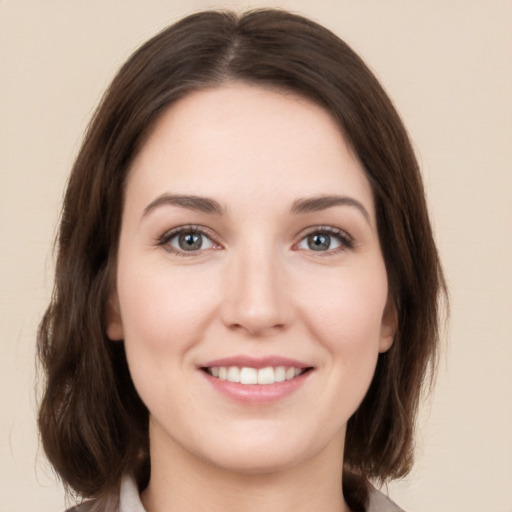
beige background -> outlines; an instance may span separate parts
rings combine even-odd
[[[362,0],[237,2],[169,0],[122,1],[118,0],[0,0],[0,315],[0,511],[57,512],[64,508],[63,494],[39,450],[34,420],[36,415],[34,345],[35,329],[50,294],[52,260],[51,249],[63,187],[88,118],[115,70],[141,42],[172,21],[192,11],[213,6],[227,6],[241,9],[256,5],[278,5],[312,16],[346,39],[370,64],[392,96],[412,135],[423,168],[433,220],[451,291],[452,315],[434,399],[423,409],[416,467],[408,479],[388,488],[394,499],[410,512],[512,512],[512,23],[512,0]]]

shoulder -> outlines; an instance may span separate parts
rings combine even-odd
[[[367,512],[406,512],[397,505],[388,497],[378,490],[372,487],[370,491],[369,498],[369,504]]]
[[[67,511],[64,512],[89,512],[90,510],[91,502],[86,502],[79,504],[65,510]]]
[[[90,512],[92,507],[94,506],[94,501],[87,501],[80,504],[78,504],[72,507],[67,509],[65,512]]]
[[[74,506],[66,510],[65,512],[119,512],[119,508],[116,506],[113,508],[107,504],[106,504],[101,500],[90,500]]]
[[[96,499],[85,501],[74,506],[66,510],[65,512],[121,512],[124,510],[120,508],[120,497],[119,492],[113,492],[109,494]],[[131,510],[127,510],[126,512],[131,512]]]
[[[101,498],[84,502],[68,509],[64,512],[145,512],[142,504],[140,500],[139,493],[135,482],[130,476],[126,476],[122,479],[119,491],[110,494]]]

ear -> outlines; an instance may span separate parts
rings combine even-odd
[[[117,292],[112,292],[109,297],[106,304],[106,333],[108,338],[113,341],[119,341],[124,339],[124,332],[122,322],[118,297]]]
[[[388,298],[383,314],[381,326],[381,332],[379,346],[379,352],[382,353],[390,349],[393,343],[398,327],[398,319],[395,305],[391,297]]]

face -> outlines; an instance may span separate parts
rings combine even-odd
[[[150,435],[152,462],[158,457],[184,461],[202,461],[230,471],[263,472],[286,468],[308,461],[334,459],[340,463],[347,421],[365,396],[373,375],[378,354],[391,346],[394,329],[394,314],[388,303],[387,276],[379,244],[371,189],[362,169],[331,116],[319,106],[295,95],[242,84],[234,84],[192,93],[174,105],[163,115],[133,164],[128,177],[119,246],[116,289],[109,300],[107,335],[113,340],[124,339],[130,371],[137,390],[150,413]]]

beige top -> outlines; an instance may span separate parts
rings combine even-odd
[[[140,500],[138,490],[133,480],[127,477],[123,479],[121,486],[120,499],[118,512],[146,512]],[[373,488],[370,494],[370,503],[367,512],[405,512],[400,508],[381,492]]]
[[[141,502],[137,487],[133,479],[129,477],[126,477],[122,480],[119,497],[113,496],[108,505],[100,506],[98,503],[88,502],[76,507],[71,508],[66,512],[107,512],[107,509],[113,512],[146,512]],[[382,493],[373,487],[370,493],[370,502],[367,512],[405,512]]]

